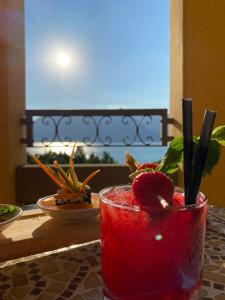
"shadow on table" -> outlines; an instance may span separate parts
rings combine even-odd
[[[58,222],[52,219],[49,219],[33,231],[32,234],[35,243],[38,243],[39,246],[46,250],[47,249],[51,250],[52,247],[65,247],[69,245],[77,243],[78,244],[95,240],[99,239],[100,235],[99,220],[98,216],[91,219],[87,222],[81,223],[64,223]]]
[[[4,234],[5,233],[0,232],[0,244],[5,243],[11,242],[13,240],[11,238],[7,238]]]
[[[52,235],[56,234],[56,235],[63,231],[63,227],[66,230],[72,226],[77,226],[77,224],[71,224],[56,222],[55,220],[51,219],[49,219],[40,226],[37,228],[32,232],[32,236],[35,238],[43,238],[43,237]]]

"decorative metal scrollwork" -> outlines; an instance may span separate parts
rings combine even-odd
[[[49,147],[47,146],[51,146],[51,143],[55,141],[57,137],[57,124],[55,120],[54,116],[43,116],[42,118],[41,116],[41,121],[44,126],[49,126],[51,121],[55,130],[54,130],[52,138],[47,137],[45,136],[41,138],[41,142],[42,142],[44,146]]]
[[[138,126],[137,125],[138,130],[137,134],[139,139],[142,144],[146,146],[150,146],[153,142],[153,140],[152,136],[148,135],[143,138],[140,133],[140,129],[144,122],[145,121],[147,126],[151,125],[153,123],[153,119],[152,116],[143,116],[140,120]]]
[[[112,144],[112,138],[109,136],[108,135],[102,138],[100,134],[100,130],[103,123],[104,121],[105,123],[105,125],[109,126],[112,122],[112,117],[110,116],[102,116],[99,121],[98,124],[98,139],[103,146],[108,146]]]
[[[86,146],[90,146],[94,144],[96,142],[98,135],[98,126],[96,121],[94,117],[92,116],[83,116],[83,119],[82,120],[85,125],[87,125],[87,126],[92,124],[94,127],[95,134],[94,135],[92,139],[90,138],[92,137],[86,136],[81,140],[85,143]]]
[[[132,115],[126,114],[122,115],[116,114],[109,115],[100,110],[104,114],[89,115],[80,115],[82,114],[75,115],[71,114],[61,115],[49,115],[45,116],[33,115],[33,122],[37,127],[40,135],[42,131],[39,126],[47,126],[51,129],[44,136],[37,139],[45,146],[54,146],[54,142],[60,142],[64,146],[71,146],[73,142],[79,140],[86,146],[142,146],[161,145],[160,137],[156,137],[158,129],[159,135],[160,135],[160,122],[165,114],[155,116],[143,114]],[[76,120],[76,127],[73,131],[74,121]],[[79,132],[79,138],[74,137]],[[154,124],[155,120],[157,120],[156,126]],[[33,136],[33,141],[35,142],[35,136]],[[65,129],[65,125],[69,130]],[[116,135],[118,131],[118,136]]]
[[[61,142],[64,146],[69,146],[72,142],[72,138],[68,136],[61,136],[60,133],[59,128],[60,130],[60,125],[64,124],[63,123],[67,126],[70,126],[72,123],[72,117],[70,116],[61,116],[57,121],[56,125],[57,139],[58,137],[57,141]]]
[[[123,116],[121,119],[122,124],[127,125],[129,125],[129,121],[131,121],[134,125],[134,129],[135,127],[134,131],[133,138],[131,136],[127,135],[123,138],[123,141],[124,145],[128,146],[132,145],[135,141],[138,133],[138,125],[134,117],[132,116]]]

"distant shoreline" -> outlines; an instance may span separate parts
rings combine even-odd
[[[83,146],[81,142],[83,150],[88,157],[92,153],[97,154],[95,155],[101,156],[103,152],[107,152],[119,163],[124,163],[124,159],[126,151],[130,153],[140,162],[156,161],[160,160],[163,156],[165,152],[167,147],[163,146],[153,146],[155,147],[147,146],[142,147],[138,146],[127,146],[117,147],[105,146],[107,147]],[[57,145],[55,142],[54,146],[43,147],[39,146],[26,149],[29,154],[42,154],[46,153],[50,151],[58,153],[63,153],[70,154],[72,146],[61,146],[62,142]]]

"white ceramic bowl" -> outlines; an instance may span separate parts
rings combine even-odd
[[[7,216],[5,221],[1,222],[0,223],[0,232],[1,232],[11,225],[14,221],[18,219],[22,214],[22,209],[20,207],[16,206],[14,207],[16,207],[16,211],[8,216]],[[8,205],[9,204],[0,204],[0,208],[1,207]]]
[[[88,208],[74,208],[78,204],[70,205],[66,205],[56,206],[55,203],[54,195],[50,195],[40,199],[37,201],[37,205],[43,212],[51,217],[55,220],[60,222],[69,223],[81,223],[86,222],[95,217],[99,214],[99,198],[98,194],[92,193],[92,206],[94,207]]]

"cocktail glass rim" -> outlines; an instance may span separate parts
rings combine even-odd
[[[142,209],[140,206],[131,204],[124,204],[114,201],[110,200],[109,198],[105,197],[105,193],[116,188],[125,189],[131,189],[131,184],[124,184],[122,185],[118,185],[107,187],[103,189],[99,192],[100,200],[104,203],[114,207],[130,211],[138,212]],[[201,192],[199,192],[198,195],[200,197],[204,200],[201,202],[189,205],[181,206],[169,206],[166,210],[182,211],[187,210],[199,209],[207,204],[208,200],[207,196]],[[181,187],[175,187],[175,191],[184,195],[184,189]]]

